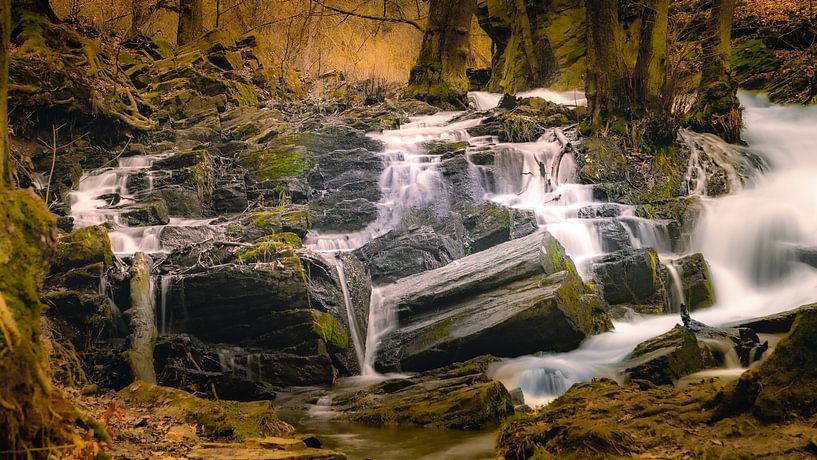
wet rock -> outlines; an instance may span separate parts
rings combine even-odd
[[[208,241],[223,238],[223,229],[216,226],[207,225],[206,222],[199,225],[168,225],[163,227],[159,235],[161,245],[163,249],[173,251],[192,245],[197,245]]]
[[[272,234],[289,232],[304,238],[311,227],[314,220],[314,215],[306,205],[290,205],[285,207],[276,207],[260,209],[246,215],[242,215],[238,220],[228,222],[226,229],[227,234],[245,242],[254,242],[263,237]]]
[[[785,333],[789,331],[799,311],[807,309],[813,309],[817,308],[817,304],[812,304],[799,307],[794,309],[771,315],[738,322],[731,325],[734,327],[743,327],[751,329],[759,333],[767,333],[774,334]]]
[[[603,252],[615,252],[617,251],[631,249],[632,245],[629,234],[620,221],[613,219],[604,219],[596,222],[595,227],[601,240]]]
[[[621,216],[621,206],[613,203],[606,203],[599,205],[590,205],[580,208],[578,212],[578,217],[587,219],[596,218],[615,218]]]
[[[339,195],[334,195],[329,197],[312,201],[310,205],[314,216],[314,228],[318,230],[342,232],[353,232],[365,228],[367,224],[374,221],[378,215],[377,205],[373,202],[363,198],[345,199]]]
[[[719,396],[720,410],[720,418],[738,413],[750,411],[757,417],[766,422],[779,421],[797,416],[807,418],[813,417],[817,403],[817,369],[814,365],[817,361],[817,308],[802,308],[798,313],[789,333],[781,339],[772,355],[759,366],[743,374],[733,387],[728,388]]]
[[[438,234],[431,226],[412,226],[403,231],[392,231],[381,237],[377,238],[355,251],[355,255],[368,266],[371,272],[372,282],[376,284],[388,284],[407,276],[441,267],[462,256],[462,251],[448,236]]]
[[[697,331],[677,324],[671,331],[639,344],[623,364],[632,379],[646,380],[659,385],[673,385],[679,378],[712,367],[747,366],[760,357],[755,352],[761,346],[758,337],[750,328],[716,328],[704,326]]]
[[[605,255],[593,261],[592,267],[595,281],[598,285],[604,298],[609,304],[658,305],[659,310],[663,309],[665,292],[663,287],[658,256],[653,249],[624,249],[613,253]]]
[[[533,142],[537,140],[550,128],[567,125],[575,117],[570,109],[562,105],[556,104],[541,98],[521,98],[512,109],[496,116],[500,128],[498,135],[501,142]]]
[[[579,178],[585,183],[613,183],[625,180],[624,174],[627,168],[627,159],[623,150],[617,143],[610,139],[598,137],[590,137],[579,144],[578,165]],[[611,196],[610,201],[619,201]]]
[[[693,311],[698,309],[707,308],[715,304],[716,300],[708,264],[702,254],[698,253],[675,260],[671,263],[677,268],[681,281],[681,289],[684,295],[685,302],[689,309]]]
[[[153,198],[148,200],[140,202],[131,206],[125,211],[121,215],[123,222],[130,226],[143,226],[164,225],[169,223],[169,214],[166,202],[160,198]]]
[[[468,430],[476,430],[499,425],[502,419],[513,414],[511,396],[501,383],[491,380],[485,373],[487,366],[494,359],[488,358],[480,358],[464,363],[459,363],[404,379],[391,379],[365,389],[334,398],[333,406],[342,411],[353,421],[369,425],[379,426],[400,425]]]
[[[383,103],[371,106],[352,107],[342,112],[338,117],[350,127],[368,132],[399,129],[400,125],[409,121],[409,119],[402,110],[388,103]]]
[[[487,203],[468,211],[462,215],[463,220],[462,224],[467,233],[465,244],[465,253],[472,254],[511,240],[531,234],[538,230],[535,214],[531,211],[509,209],[493,203]]]
[[[546,350],[568,350],[574,348],[588,335],[604,331],[612,327],[604,305],[583,297],[585,287],[575,272],[575,268],[557,241],[547,233],[537,233],[464,258],[442,268],[402,279],[389,288],[392,295],[383,299],[382,310],[396,309],[399,320],[399,328],[382,339],[377,351],[376,368],[383,370],[424,370],[485,354],[512,356]]]
[[[233,213],[242,212],[248,209],[249,205],[246,186],[242,177],[235,176],[223,178],[216,182],[212,194],[212,208],[217,213]]]

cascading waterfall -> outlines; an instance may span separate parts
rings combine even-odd
[[[336,268],[340,283],[343,296],[349,329],[357,359],[362,368],[365,356],[364,348],[357,326],[357,322],[354,313],[354,308],[347,282],[344,268],[343,261],[340,257],[334,257],[334,265]]]
[[[695,318],[707,324],[718,325],[783,311],[817,300],[817,270],[798,261],[797,250],[817,247],[817,185],[813,179],[817,173],[817,156],[814,151],[812,130],[817,123],[817,107],[774,106],[768,103],[764,97],[741,94],[746,126],[744,137],[751,153],[765,161],[760,165],[769,170],[753,179],[745,188],[730,178],[735,194],[715,199],[703,198],[704,212],[696,226],[692,239],[692,252],[702,252],[710,266],[717,304],[711,308],[695,312]],[[588,338],[579,349],[568,352],[524,357],[508,360],[492,369],[492,375],[510,388],[521,387],[522,379],[545,370],[554,375],[557,370],[564,374],[566,385],[595,377],[618,377],[613,366],[624,359],[638,343],[667,331],[679,321],[675,314],[614,323],[615,331]],[[551,381],[534,387],[522,387],[527,402],[532,405],[546,403],[562,393]],[[697,144],[709,155],[709,148],[715,148],[712,157],[725,170],[724,164],[735,164],[733,156],[725,162],[723,143],[704,137],[711,142]],[[706,188],[704,177],[695,172],[700,167],[693,164],[692,173],[687,173],[691,192],[703,195]],[[728,352],[725,357],[733,365],[738,365]],[[682,138],[693,134],[682,132]]]

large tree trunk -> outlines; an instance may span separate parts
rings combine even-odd
[[[431,0],[430,5],[428,22],[417,62],[411,71],[406,96],[424,100],[433,104],[447,103],[459,106],[464,105],[464,98],[468,88],[468,80],[466,74],[466,67],[470,49],[470,31],[472,20],[476,7],[476,0]]]
[[[125,311],[125,315],[128,319],[130,328],[129,343],[129,349],[125,354],[135,380],[142,380],[152,384],[157,384],[154,366],[153,352],[158,333],[156,326],[155,306],[151,285],[150,274],[152,270],[152,261],[149,256],[140,252],[135,254],[131,274],[130,289],[131,307]]]
[[[8,105],[7,101],[8,97],[8,80],[11,27],[11,8],[10,1],[0,1],[0,114],[0,190],[3,189],[7,181],[6,175],[8,170],[6,163],[9,157],[8,134]]]
[[[178,16],[179,14],[177,37],[177,45],[182,46],[196,40],[204,34],[203,15],[203,0],[178,0]]]
[[[666,69],[668,30],[669,0],[653,0],[643,8],[638,55],[636,65],[634,82],[636,93],[640,103],[640,109],[645,112],[658,110],[661,106],[664,81]]]
[[[742,119],[739,101],[737,97],[737,85],[731,78],[730,60],[731,52],[731,34],[736,4],[736,0],[716,0],[711,11],[703,44],[702,76],[698,91],[697,99],[690,117],[690,124],[697,130],[715,133],[729,142],[736,142],[740,140],[740,133],[742,126]]]
[[[586,94],[592,115],[592,123],[599,126],[602,118],[627,114],[631,105],[630,96],[632,94],[623,55],[623,30],[619,22],[617,0],[587,0],[588,46],[588,61]]]
[[[59,18],[55,14],[50,4],[49,0],[12,0],[14,3],[14,10],[25,10],[47,17],[51,22],[56,23],[60,22]]]

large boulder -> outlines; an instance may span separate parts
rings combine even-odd
[[[56,251],[56,258],[51,268],[52,273],[61,273],[72,269],[100,263],[106,267],[111,266],[113,257],[110,241],[106,227],[101,226],[92,226],[77,230],[64,236],[58,241]]]
[[[395,311],[399,321],[399,327],[384,337],[378,347],[375,363],[380,370],[425,370],[487,354],[513,356],[540,351],[563,351],[575,348],[586,336],[608,330],[612,325],[601,300],[587,291],[559,242],[547,233],[537,233],[464,258],[445,267],[402,279],[390,287],[380,307],[385,311]]]

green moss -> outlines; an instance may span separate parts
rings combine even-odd
[[[296,265],[300,266],[300,260],[295,254],[295,250],[302,246],[301,238],[293,233],[286,232],[284,233],[268,235],[257,242],[251,247],[243,249],[237,254],[237,258],[240,263],[250,263],[280,261],[286,265]]]
[[[313,310],[313,327],[316,333],[328,344],[343,350],[347,349],[349,345],[349,339],[346,329],[330,314]]]
[[[250,168],[264,179],[269,180],[276,180],[303,175],[308,169],[310,164],[303,150],[292,146],[285,146],[280,148],[274,148],[249,152],[243,155],[240,161],[243,166]]]
[[[207,150],[198,150],[193,152],[198,154],[199,161],[190,168],[191,173],[187,180],[188,183],[196,188],[199,197],[203,197],[211,195],[215,186],[215,182],[213,170],[213,165]]]
[[[235,83],[233,88],[231,88],[229,94],[231,99],[235,101],[238,106],[253,106],[258,104],[258,97],[252,85],[246,85],[239,83]]]
[[[284,207],[279,207],[274,209],[255,213],[252,218],[255,226],[262,229],[271,234],[281,232],[285,229],[303,229],[304,232],[310,229],[315,218],[308,209],[300,209],[288,210]]]
[[[76,268],[101,262],[107,267],[112,266],[113,254],[107,230],[104,226],[92,226],[77,230],[65,236],[58,241],[56,249],[56,258],[53,269],[60,271],[65,271],[72,268]]]

